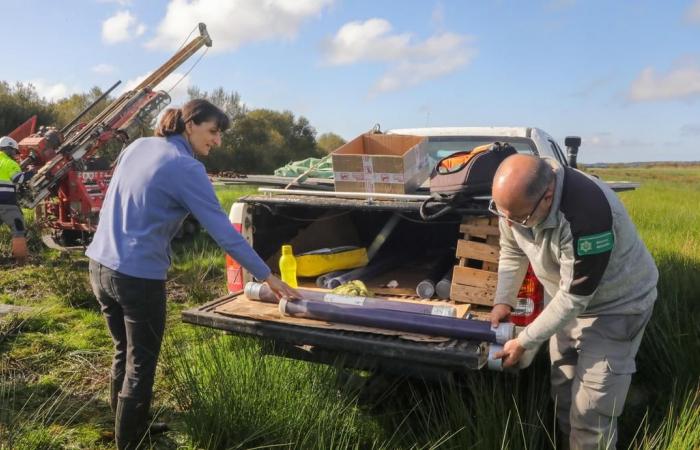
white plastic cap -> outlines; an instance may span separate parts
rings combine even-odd
[[[263,283],[249,282],[245,284],[244,292],[245,296],[249,299],[254,300],[260,300],[260,292],[263,286]]]

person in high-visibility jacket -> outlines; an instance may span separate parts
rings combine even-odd
[[[25,221],[22,212],[17,203],[16,186],[28,181],[33,173],[21,171],[20,166],[14,158],[19,150],[17,142],[12,137],[4,136],[0,140],[0,223],[5,223],[10,227],[12,235],[12,253],[17,263],[24,263],[28,256]]]

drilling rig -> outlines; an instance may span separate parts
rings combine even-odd
[[[125,146],[139,135],[142,130],[151,126],[157,116],[170,102],[170,96],[164,91],[155,91],[156,87],[179,66],[204,46],[211,47],[212,42],[205,25],[201,22],[198,26],[199,34],[136,87],[125,92],[87,123],[80,123],[81,119],[113,90],[119,83],[114,85],[61,130],[44,127],[19,141],[19,152],[22,170],[35,170],[35,175],[18,190],[20,205],[25,208],[35,209],[36,220],[49,232],[42,237],[48,245],[52,241],[64,246],[87,245],[96,229],[102,204],[112,173],[112,167],[96,167],[88,162],[93,161],[97,152],[111,142],[118,142]]]

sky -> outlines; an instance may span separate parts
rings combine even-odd
[[[578,135],[583,139],[578,161],[590,163],[668,160],[700,160],[700,0],[543,0],[539,1],[495,0],[384,0],[0,0],[4,36],[0,48],[4,59],[0,80],[31,82],[43,97],[53,100],[97,86],[106,89],[119,79],[122,89],[132,87],[171,56],[200,21],[206,23],[214,45],[193,68],[198,53],[159,86],[172,94],[174,106],[183,102],[188,85],[208,91],[218,87],[238,92],[247,107],[286,110],[306,117],[319,133],[334,132],[349,140],[379,124],[382,129],[433,126],[526,126],[542,128],[562,144],[565,136]]]

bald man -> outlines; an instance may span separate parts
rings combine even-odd
[[[572,449],[615,449],[617,439],[616,418],[621,414],[632,375],[636,370],[635,357],[656,298],[657,268],[617,196],[606,184],[575,169],[563,166],[551,159],[519,154],[507,158],[499,167],[494,179],[490,211],[499,216],[500,252],[497,289],[491,319],[494,326],[507,317],[515,306],[518,291],[529,263],[551,299],[540,315],[514,339],[506,343],[500,356],[505,367],[516,365],[526,349],[530,351],[549,339],[551,362],[551,392],[556,405],[558,423]]]

